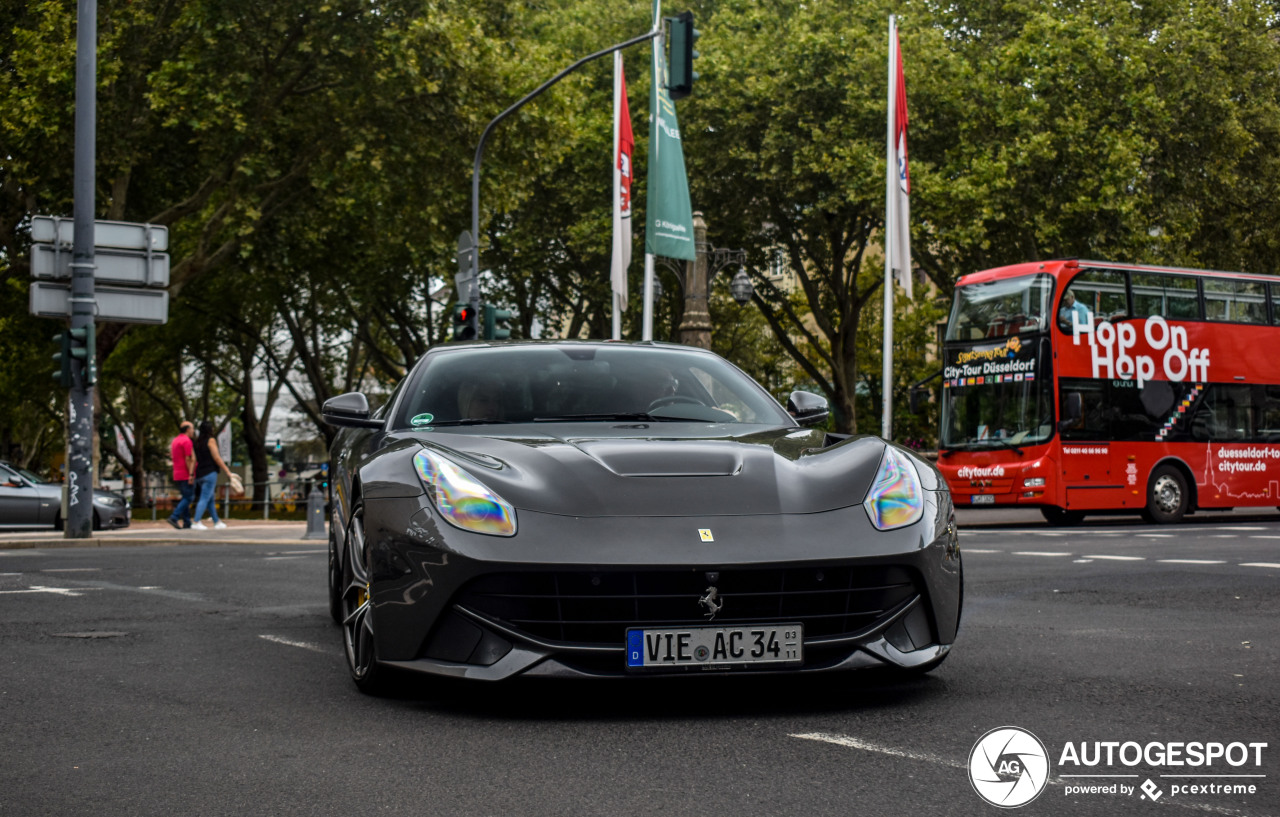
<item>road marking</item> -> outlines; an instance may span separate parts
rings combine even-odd
[[[265,634],[258,636],[263,639],[271,642],[304,649],[328,655],[332,653],[328,650],[318,645],[307,642],[294,641],[280,636]]]
[[[951,759],[929,754],[913,752],[880,745],[844,735],[825,733],[789,734],[793,738],[829,743],[845,747],[943,766],[968,771],[968,765]],[[1199,803],[1187,802],[1172,799],[1164,802],[1170,805],[1179,806],[1193,810],[1235,816],[1244,813],[1231,809]],[[1063,778],[1049,777],[1047,782],[1056,785],[1063,785]]]
[[[1135,536],[1150,538],[1175,538],[1175,534],[1151,533],[1140,533]]]
[[[1232,539],[1239,538],[1236,534],[1216,534],[1205,537],[1208,538],[1230,538]]]
[[[1127,561],[1134,561],[1145,560],[1145,557],[1112,555],[1090,555],[1085,558],[1104,560]]]
[[[1068,557],[1074,554],[1063,552],[1049,552],[1027,551],[1021,551],[1019,552],[1013,552],[1013,555],[1040,556],[1049,557]]]
[[[805,733],[801,734],[789,734],[791,738],[829,743],[842,746],[896,757],[941,765],[959,769],[968,769],[967,764],[934,755],[907,751],[863,741],[859,739],[844,735],[824,733]]]
[[[990,554],[1001,553],[1002,551],[998,550],[967,548],[962,548],[963,553]],[[17,576],[22,574],[13,574]]]
[[[268,561],[289,560],[296,560],[306,558],[305,556],[298,556],[272,556],[264,557],[264,560]]]
[[[1254,526],[1222,526],[1217,528],[1219,530],[1250,531],[1268,530],[1266,527]]]
[[[1219,560],[1176,559],[1163,559],[1156,561],[1163,563],[1200,565],[1225,564],[1225,561]]]
[[[102,568],[98,568],[60,568],[42,569],[41,572],[52,573],[83,572],[98,572]]]
[[[326,546],[318,545],[314,548],[309,550],[301,550],[283,551],[279,553],[282,555],[292,555],[296,554],[315,555],[319,555],[323,553]]]
[[[1280,564],[1274,563],[1241,563],[1240,566],[1259,567],[1280,569]]]
[[[75,597],[82,596],[81,592],[76,591],[65,588],[59,588],[39,586],[31,586],[30,588],[21,590],[8,590],[0,591],[1,594],[50,593],[60,595]]]
[[[1280,535],[1252,535],[1247,538],[1256,539],[1272,539],[1270,540],[1280,539]]]

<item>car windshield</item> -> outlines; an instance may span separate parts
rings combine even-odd
[[[790,425],[794,423],[773,398],[741,371],[712,354],[660,348],[608,347],[585,345],[463,347],[434,354],[415,375],[393,421],[394,428],[509,423],[604,421],[697,422]]]

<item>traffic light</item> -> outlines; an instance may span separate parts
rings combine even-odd
[[[508,339],[511,334],[510,327],[506,324],[512,317],[511,310],[497,308],[491,304],[485,304],[484,309],[484,340],[495,340]]]
[[[694,48],[695,42],[700,36],[700,32],[694,28],[693,12],[687,11],[672,18],[668,18],[670,22],[670,32],[668,92],[671,100],[679,100],[692,94],[693,83],[699,76],[693,69],[693,60],[700,55]]]
[[[71,388],[74,384],[75,359],[81,361],[84,368],[86,386],[94,385],[96,380],[95,334],[94,326],[90,326],[66,329],[53,336],[53,341],[59,345],[59,350],[52,355],[52,359],[58,364],[58,368],[52,373],[53,378],[65,388]]]
[[[52,359],[59,367],[52,372],[53,378],[64,388],[71,388],[73,384],[71,344],[71,338],[68,330],[64,330],[53,336],[54,342],[59,344],[60,350],[52,355]]]
[[[96,384],[95,326],[91,325],[83,327],[73,328],[66,331],[69,337],[71,357],[81,361],[83,366],[85,385],[91,386]]]
[[[476,310],[468,304],[459,303],[454,306],[453,318],[452,335],[453,340],[473,340],[477,338],[477,317]]]

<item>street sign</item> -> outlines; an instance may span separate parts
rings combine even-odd
[[[167,290],[157,289],[104,287],[98,285],[95,289],[94,321],[151,324],[165,324],[167,319],[169,297]],[[30,313],[37,316],[55,318],[66,318],[71,315],[70,300],[71,285],[41,281],[33,281],[30,291]]]
[[[162,225],[100,220],[94,220],[94,247],[99,248],[109,248],[163,252],[168,250],[168,228]],[[48,216],[35,216],[32,220],[31,236],[34,243],[62,244],[70,247],[74,239],[74,219]]]
[[[170,279],[170,259],[168,253],[118,249],[96,248],[94,255],[95,268],[94,273],[95,284],[159,287],[167,287]],[[70,266],[73,256],[71,250],[47,244],[34,244],[31,251],[31,274],[33,278],[52,280],[71,280],[72,274]]]

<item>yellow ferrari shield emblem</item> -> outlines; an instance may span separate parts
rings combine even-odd
[[[699,534],[702,542],[713,542],[714,538],[710,529],[699,529]]]

